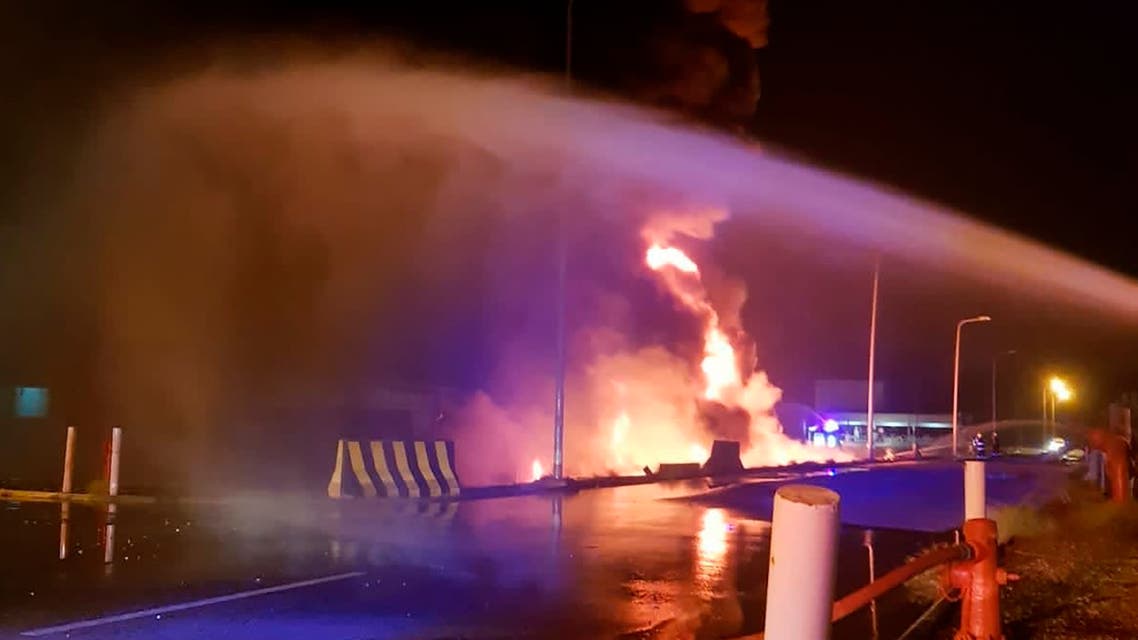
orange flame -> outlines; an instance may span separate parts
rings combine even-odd
[[[709,400],[724,401],[728,389],[742,387],[742,382],[735,350],[729,338],[720,326],[719,315],[708,302],[703,289],[698,266],[686,253],[675,247],[666,247],[654,242],[647,251],[646,264],[654,271],[661,271],[668,267],[694,281],[684,286],[673,271],[666,280],[671,292],[691,310],[705,317],[704,354],[700,366],[705,378],[704,397]]]
[[[744,369],[730,328],[726,328],[716,308],[712,305],[703,281],[700,266],[681,249],[666,244],[666,236],[646,234],[649,244],[645,256],[645,264],[659,276],[670,294],[687,309],[703,320],[703,349],[699,365],[700,379],[688,398],[655,397],[651,400],[657,407],[671,401],[676,403],[671,413],[658,410],[648,411],[633,401],[645,402],[643,396],[624,398],[624,387],[618,386],[618,403],[628,401],[611,422],[610,459],[615,467],[627,469],[632,463],[656,456],[658,462],[704,462],[708,456],[707,442],[713,436],[700,426],[700,416],[692,401],[696,398],[718,403],[729,409],[742,409],[748,415],[749,447],[744,445],[743,460],[745,464],[779,465],[804,460],[846,457],[839,452],[816,450],[784,436],[772,409],[781,397],[781,391],[771,384],[765,373],[748,367]],[[641,421],[652,433],[636,434],[635,429]],[[636,409],[636,418],[631,418],[628,409]],[[691,409],[678,409],[686,403]]]
[[[673,247],[664,247],[658,244],[653,244],[647,251],[646,260],[649,267],[654,270],[659,270],[665,266],[670,266],[684,273],[699,275],[698,266],[683,251]]]
[[[540,460],[535,458],[532,463],[531,468],[531,481],[535,482],[541,479],[545,475],[543,466]]]

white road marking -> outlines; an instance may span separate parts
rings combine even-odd
[[[35,637],[67,632],[169,613],[202,607],[327,583],[365,575],[365,572],[355,571],[302,581],[181,603],[70,623],[66,624],[30,630],[22,632],[22,636]]]

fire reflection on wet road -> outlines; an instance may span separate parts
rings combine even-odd
[[[5,541],[26,551],[3,561],[0,594],[0,633],[16,633],[94,619],[95,624],[71,630],[71,637],[206,638],[228,629],[277,637],[309,637],[318,628],[321,637],[530,637],[534,638],[725,637],[761,630],[770,525],[724,509],[665,499],[701,493],[707,485],[692,484],[630,486],[561,497],[535,496],[445,504],[386,503],[381,501],[336,503],[308,498],[235,500],[228,504],[177,509],[120,508],[116,524],[117,545],[112,563],[103,563],[108,535],[99,535],[102,513],[72,505],[66,527],[73,540],[60,547],[59,505],[24,505],[3,511]],[[861,530],[844,531],[842,557],[852,559],[839,570],[839,591],[863,584],[867,573]],[[185,604],[329,575],[347,575],[344,579],[230,601],[177,608]],[[877,557],[878,568],[892,566],[929,538],[881,531],[895,539]],[[102,617],[171,605],[168,614],[102,623]],[[868,617],[856,615],[835,637],[867,637]]]

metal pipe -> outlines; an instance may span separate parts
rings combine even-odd
[[[836,622],[851,614],[916,576],[935,567],[956,561],[968,559],[971,555],[971,548],[964,543],[930,550],[903,565],[888,572],[878,579],[845,596],[833,603],[831,621]]]
[[[866,530],[864,537],[864,545],[867,549],[868,569],[868,576],[870,584],[876,580],[875,559],[875,555],[873,541],[873,530]],[[879,636],[878,613],[876,600],[870,601],[871,634],[872,638],[876,640]]]
[[[836,565],[840,499],[837,493],[822,487],[803,485],[788,485],[776,490],[773,511],[764,637],[768,640],[824,640],[829,637],[830,621]]]
[[[867,441],[868,459],[871,461],[875,459],[874,437],[874,398],[875,364],[875,347],[879,276],[880,268],[880,255],[875,260],[873,280],[869,343],[868,371],[867,414]]]

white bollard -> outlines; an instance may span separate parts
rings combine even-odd
[[[120,456],[122,431],[120,427],[114,427],[112,430],[112,435],[110,467],[108,482],[108,492],[110,496],[118,496],[119,480]]]
[[[967,460],[964,464],[964,492],[965,510],[964,517],[965,521],[975,519],[987,518],[986,506],[985,462],[980,460]]]
[[[839,527],[839,495],[826,488],[802,485],[789,485],[779,488],[775,496],[772,522],[771,547],[766,604],[765,640],[826,640],[830,634]]]
[[[64,464],[61,493],[72,493],[72,479],[73,459],[75,436],[76,431],[74,426],[67,426]]]

